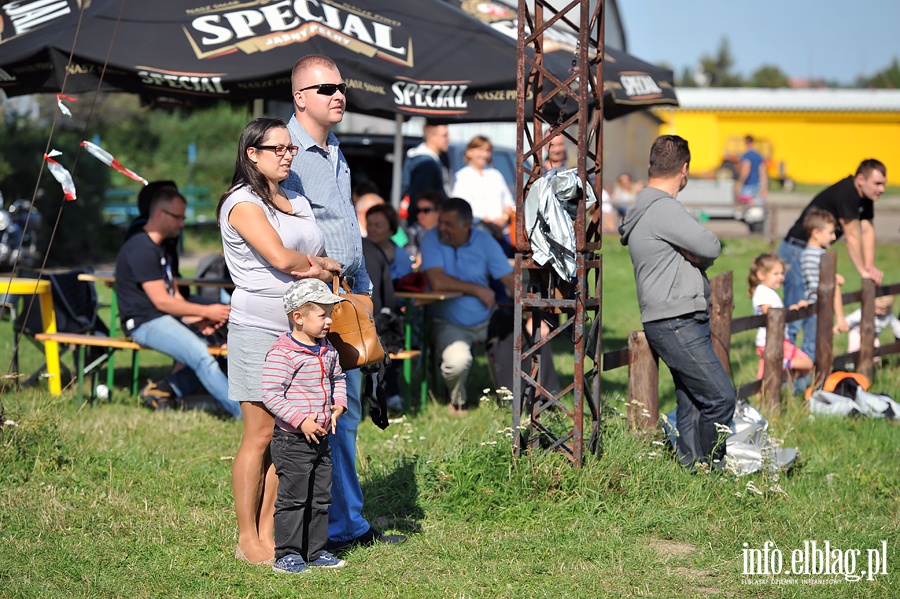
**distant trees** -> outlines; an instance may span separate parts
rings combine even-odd
[[[52,127],[53,135],[50,146],[64,153],[58,160],[72,172],[78,195],[74,202],[64,202],[59,184],[43,169],[35,206],[41,211],[46,229],[41,239],[45,248],[60,214],[50,252],[49,265],[84,263],[113,256],[122,242],[120,230],[102,231],[102,211],[108,190],[118,188],[132,191],[135,199],[141,185],[110,169],[78,147],[82,140],[97,141],[123,164],[148,180],[172,179],[182,187],[190,185],[208,188],[210,200],[216,201],[230,183],[233,173],[238,137],[251,118],[246,107],[223,104],[200,110],[142,108],[138,96],[125,94],[84,95],[75,102],[66,102],[74,115],[70,118],[60,116],[52,123],[58,112],[55,96],[34,96],[27,114],[16,113],[5,104],[0,106],[0,121],[3,127],[3,142],[0,146],[0,189],[7,204],[19,198],[32,198],[43,164],[42,158]],[[196,143],[196,162],[188,165],[188,145]]]
[[[739,87],[743,85],[741,75],[733,72],[734,60],[728,40],[723,38],[714,56],[706,55],[701,57],[698,73],[704,73],[708,86],[719,87]]]
[[[858,77],[856,82],[858,87],[895,89],[900,88],[900,60],[895,56],[890,65],[886,68],[870,77]]]
[[[779,88],[790,87],[789,78],[778,66],[772,65],[763,65],[752,74],[746,85],[750,87],[767,88]]]
[[[727,38],[723,38],[714,54],[704,54],[699,60],[696,70],[686,67],[676,79],[676,85],[680,87],[738,87],[781,88],[790,86],[790,77],[776,65],[766,64],[759,66],[746,80],[741,74],[734,71],[734,58]],[[872,88],[886,88],[895,89],[900,88],[900,60],[896,56],[889,66],[869,77],[860,76],[855,79],[853,87]],[[829,82],[827,87],[841,87],[841,83]]]

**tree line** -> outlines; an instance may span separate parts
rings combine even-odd
[[[790,78],[778,66],[766,64],[760,66],[746,78],[734,70],[735,61],[727,38],[723,38],[715,53],[701,56],[697,69],[686,67],[676,78],[676,87],[735,87],[780,88],[790,87]],[[870,76],[858,75],[852,85],[842,85],[837,82],[820,81],[813,83],[820,87],[846,87],[891,89],[900,88],[900,60],[895,56],[891,63],[883,69]]]
[[[0,146],[0,192],[7,207],[16,199],[36,197],[35,206],[42,215],[39,242],[45,252],[52,236],[47,265],[57,266],[111,259],[123,241],[121,229],[104,223],[103,210],[109,190],[123,190],[118,203],[135,202],[141,184],[114,171],[79,148],[81,140],[93,141],[115,156],[121,163],[148,180],[171,179],[181,187],[191,186],[207,188],[214,203],[227,188],[233,175],[238,137],[252,117],[248,106],[235,106],[224,103],[208,108],[189,110],[182,107],[162,109],[143,106],[138,96],[125,94],[84,94],[75,102],[64,101],[72,112],[72,117],[61,116],[54,96],[32,96],[25,109],[11,107],[9,103],[0,104],[0,117],[3,123],[3,142]],[[74,202],[65,202],[59,185],[44,166],[43,153],[51,148],[64,153],[56,159],[72,173],[78,196]],[[195,143],[196,159],[189,165],[188,147]]]

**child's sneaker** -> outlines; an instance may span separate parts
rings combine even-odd
[[[299,554],[289,554],[277,559],[272,567],[275,572],[290,574],[298,574],[307,570],[307,565]]]
[[[347,562],[334,556],[334,555],[326,551],[323,551],[318,558],[308,563],[308,567],[335,568],[340,568],[345,566]]]

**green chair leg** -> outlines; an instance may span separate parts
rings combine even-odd
[[[133,350],[132,355],[132,397],[137,397],[139,390],[138,383],[139,385],[139,350]]]

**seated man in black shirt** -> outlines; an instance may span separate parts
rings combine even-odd
[[[241,416],[239,404],[228,399],[227,378],[213,356],[209,355],[207,343],[199,334],[208,334],[227,323],[231,307],[221,304],[200,304],[188,302],[178,291],[173,269],[163,245],[166,240],[178,236],[184,225],[186,202],[174,187],[162,187],[154,195],[150,203],[147,223],[122,246],[116,261],[116,289],[120,316],[124,331],[140,344],[168,355],[187,366],[159,383],[149,383],[140,394],[149,405],[169,405],[198,389],[201,383],[227,413],[237,418]]]

